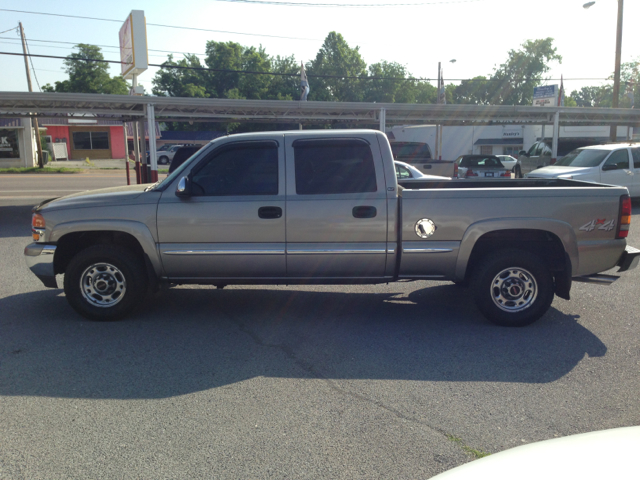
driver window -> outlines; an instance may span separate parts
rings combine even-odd
[[[611,165],[615,165],[617,169],[629,169],[629,158],[627,150],[623,149],[624,150],[618,150],[613,152],[605,162],[603,166]]]
[[[534,143],[530,148],[528,152],[526,153],[530,156],[535,156],[538,154],[535,152],[539,151],[539,143]]]
[[[192,187],[194,195],[207,196],[250,195],[278,195],[278,151],[276,145],[262,145],[235,145],[213,152],[211,157],[192,175]]]

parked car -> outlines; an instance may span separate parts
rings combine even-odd
[[[157,151],[157,163],[160,165],[166,165],[170,164],[176,153],[183,145],[174,145],[165,150],[161,150]]]
[[[451,180],[451,177],[428,175],[423,174],[420,170],[413,166],[403,162],[395,161],[394,163],[398,182],[424,181],[431,180]]]
[[[564,480],[571,479],[592,480],[637,478],[638,470],[637,461],[635,456],[640,448],[640,426],[626,427],[592,432],[551,439],[515,447],[459,466],[434,477],[430,480],[510,480],[514,479],[525,480]]]
[[[504,166],[512,172],[514,173],[515,178],[522,178],[523,176],[521,165],[518,159],[510,155],[496,155]]]
[[[394,159],[412,165],[424,173],[431,175],[453,177],[455,176],[455,162],[448,160],[438,160],[433,158],[430,147],[427,143],[417,142],[389,141]]]
[[[632,197],[640,197],[640,143],[618,143],[614,144],[590,146],[576,149],[565,156],[555,164],[544,167],[527,174],[527,178],[554,178],[571,179],[627,187]]]
[[[458,178],[493,179],[498,179],[511,178],[511,170],[505,167],[497,156],[493,155],[462,155],[455,160],[458,167]]]
[[[527,152],[523,150],[519,152],[519,159],[522,173],[525,174],[542,167],[552,164],[552,144],[550,139],[536,141]],[[562,138],[558,138],[557,157],[558,160],[562,158],[569,153],[576,149],[592,145],[595,143],[592,139],[586,138]]]

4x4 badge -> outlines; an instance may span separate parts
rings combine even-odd
[[[616,220],[611,220],[607,221],[606,219],[597,219],[589,222],[579,228],[580,232],[581,231],[591,232],[597,228],[599,230],[610,231],[614,229],[616,224]]]

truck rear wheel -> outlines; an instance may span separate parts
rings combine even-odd
[[[125,248],[114,245],[96,245],[83,250],[73,257],[66,270],[64,281],[64,288],[67,299],[71,306],[79,313],[85,317],[93,320],[108,321],[121,319],[133,310],[146,293],[148,282],[142,261]]]
[[[547,312],[554,298],[552,274],[541,258],[534,254],[522,250],[512,249],[491,254],[482,260],[474,272],[472,280],[472,289],[476,305],[486,318],[498,325],[519,327],[528,325],[534,322]]]

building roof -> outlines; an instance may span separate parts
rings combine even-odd
[[[478,139],[473,145],[523,145],[523,138],[491,138],[489,139]]]
[[[160,139],[164,141],[186,142],[187,143],[197,141],[210,141],[216,138],[226,135],[226,132],[220,131],[199,131],[195,132],[191,131],[162,131]]]
[[[559,124],[564,125],[640,125],[640,109],[616,108],[547,107],[443,104],[411,104],[389,103],[292,101],[195,98],[65,93],[0,92],[0,116],[13,117],[40,115],[48,117],[73,113],[77,115],[110,115],[113,120],[130,121],[146,117],[148,105],[153,105],[156,121],[199,121],[291,123],[320,124],[335,123],[359,125],[363,126],[378,125],[383,120],[388,125],[420,125],[437,123],[445,125],[553,124],[555,112],[559,112]]]

